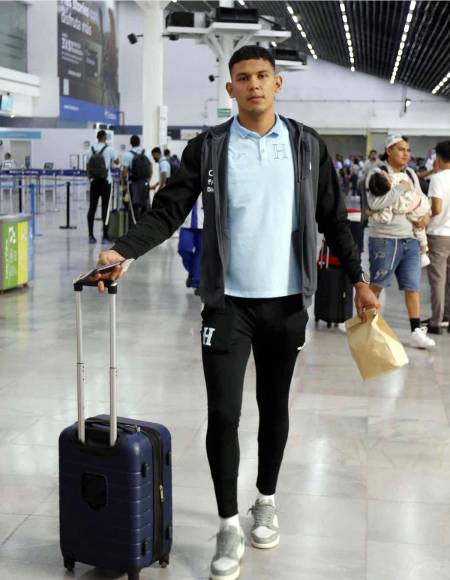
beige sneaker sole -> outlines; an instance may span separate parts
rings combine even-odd
[[[221,575],[219,576],[210,574],[209,578],[211,579],[209,580],[236,580],[240,575],[240,566],[233,574],[227,575]]]
[[[280,540],[280,536],[278,536],[277,539],[272,542],[268,543],[260,543],[256,542],[253,538],[250,538],[251,543],[253,547],[255,547],[259,549],[270,549],[275,547],[279,544]]]

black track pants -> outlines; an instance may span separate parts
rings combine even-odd
[[[298,352],[305,340],[305,329],[308,318],[306,310],[302,308],[301,294],[279,298],[261,299],[236,298],[227,296],[225,310],[206,307],[202,313],[203,322],[201,331],[203,364],[208,398],[208,426],[206,444],[209,463],[214,484],[219,513],[220,517],[230,517],[238,513],[237,496],[237,482],[239,466],[239,451],[238,428],[241,411],[244,377],[251,349],[254,355],[257,376],[256,393],[260,419],[258,435],[259,453],[257,487],[260,492],[267,495],[274,494],[289,429],[288,402],[290,385]]]
[[[106,179],[95,179],[91,181],[90,192],[90,204],[87,216],[89,235],[94,236],[94,221],[99,199],[101,198],[102,208],[103,234],[105,237],[107,233],[107,228],[105,224],[106,220],[109,201],[111,190],[111,186]]]

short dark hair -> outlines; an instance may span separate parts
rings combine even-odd
[[[370,193],[377,197],[385,195],[391,188],[391,186],[386,176],[382,173],[377,171],[371,177],[368,184]]]
[[[448,139],[447,141],[443,141],[438,143],[435,148],[436,154],[440,156],[445,163],[449,163],[450,161],[450,142]]]
[[[164,151],[164,156],[170,156],[170,150],[167,148],[165,148]]]
[[[152,155],[154,153],[160,154],[158,155],[161,155],[161,151],[160,147],[154,147],[151,151]]]
[[[138,135],[132,135],[130,139],[130,143],[132,147],[136,147],[140,145],[140,139]]]
[[[371,151],[370,149],[369,156],[373,153],[379,154],[377,152],[377,150],[373,149]]]
[[[230,59],[228,64],[229,68],[230,75],[231,75],[233,66],[237,63],[243,61],[250,60],[254,60],[261,59],[269,62],[275,72],[275,60],[272,54],[266,49],[257,45],[247,45],[234,52]]]
[[[100,141],[106,139],[107,135],[107,134],[105,130],[99,130],[97,133],[97,140]]]

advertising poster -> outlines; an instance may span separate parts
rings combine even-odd
[[[118,66],[118,52],[114,6],[114,2],[107,0],[103,1],[59,0],[58,5],[58,71],[60,87],[60,118],[70,120],[100,122],[111,124],[118,124],[119,116]]]

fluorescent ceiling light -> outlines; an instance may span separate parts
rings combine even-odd
[[[413,18],[413,12],[416,5],[416,1],[411,1],[410,4],[409,9],[404,27],[403,33],[401,37],[393,71],[391,77],[391,85],[394,82],[403,54],[408,33],[410,29],[410,24]]]

